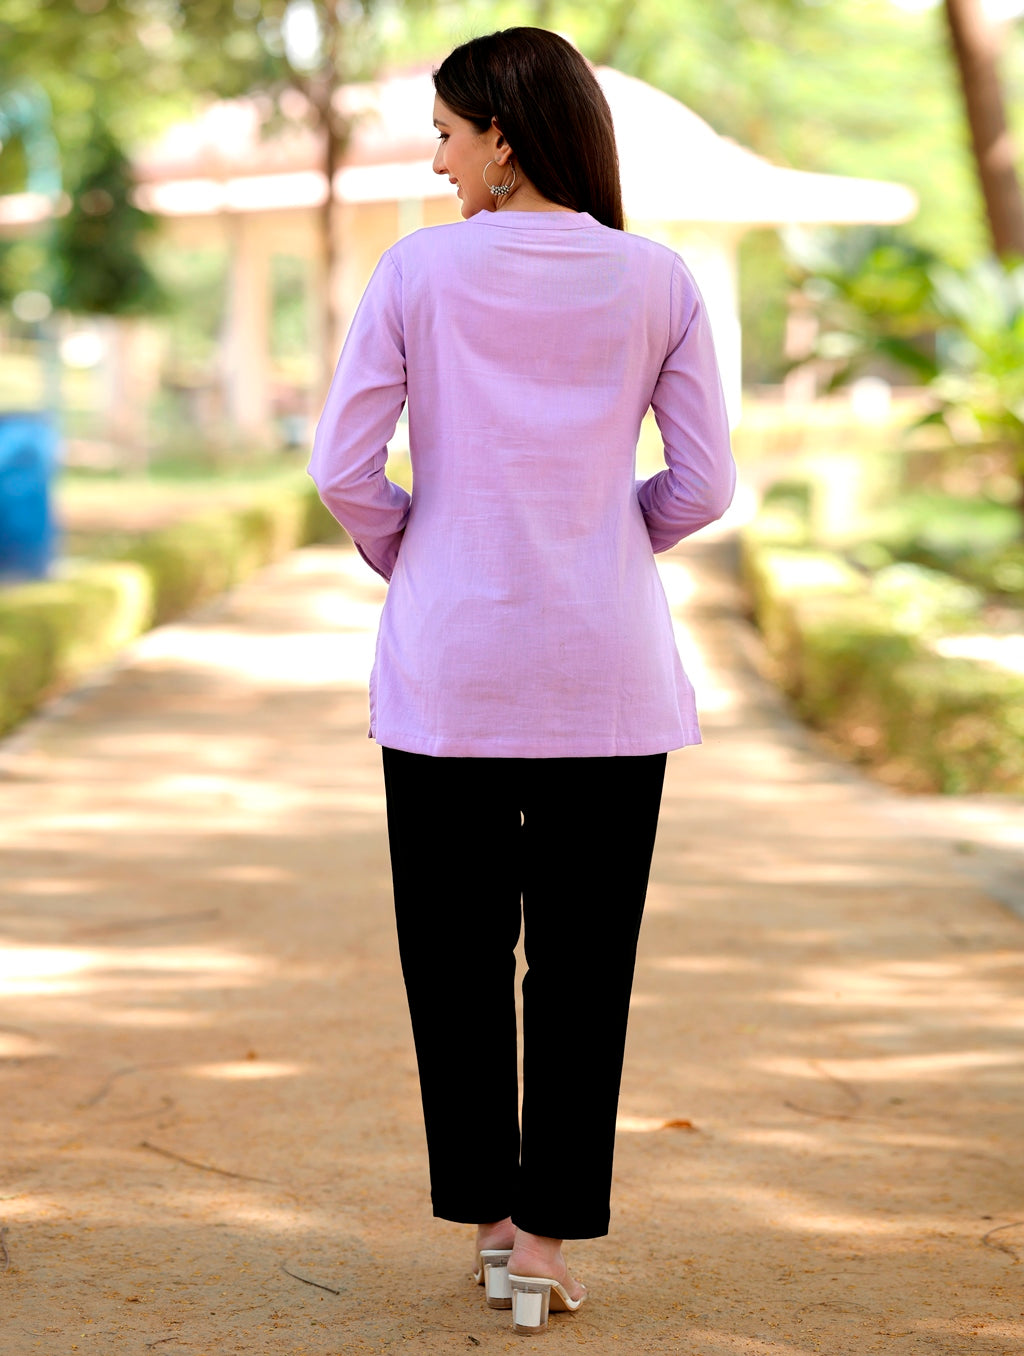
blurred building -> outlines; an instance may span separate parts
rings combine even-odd
[[[271,261],[277,253],[303,259],[312,349],[335,358],[342,334],[324,334],[324,233],[328,196],[321,136],[302,125],[302,97],[293,91],[288,124],[274,126],[271,110],[258,100],[214,104],[200,119],[177,126],[136,159],[140,205],[164,218],[166,234],[183,248],[224,250],[229,276],[219,367],[213,378],[228,425],[249,440],[269,439],[275,399],[270,377]],[[765,226],[901,222],[917,210],[914,193],[899,184],[809,173],[776,166],[713,131],[709,125],[669,95],[610,68],[597,70],[614,117],[619,146],[625,205],[630,229],[664,242],[684,255],[709,305],[731,411],[738,418],[742,377],[738,285],[738,245],[745,231]],[[338,91],[336,98],[355,129],[332,185],[331,227],[340,265],[330,283],[343,330],[380,255],[395,240],[420,226],[460,220],[460,205],[446,177],[433,175],[432,83],[428,69]],[[313,414],[323,391],[306,392],[305,414]]]

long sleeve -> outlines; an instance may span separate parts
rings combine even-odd
[[[676,650],[672,616],[651,548],[661,550],[720,515],[730,500],[733,473],[725,411],[710,335],[698,291],[684,263],[665,245],[601,225],[586,213],[502,210],[406,234],[383,256],[356,313],[317,431],[310,470],[323,498],[373,568],[388,580],[370,684],[370,735],[385,747],[437,757],[531,758],[641,756],[701,742],[695,697]],[[633,489],[640,418],[653,404],[665,444],[665,471]],[[385,477],[387,445],[407,399],[415,486],[411,497]]]
[[[663,441],[667,469],[638,484],[638,496],[654,552],[664,551],[721,516],[730,505],[735,487],[735,468],[730,449],[728,419],[708,320],[701,298],[681,261],[677,260],[672,275],[671,324],[676,340],[665,358],[651,402]]]
[[[387,443],[393,435],[406,398],[406,374],[402,308],[402,278],[389,252],[382,257],[355,314],[317,427],[309,471],[327,508],[348,532],[361,555],[376,572],[389,581],[396,562],[411,503],[409,493],[386,478]]]

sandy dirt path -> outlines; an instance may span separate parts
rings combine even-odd
[[[469,1229],[430,1219],[414,1065],[391,924],[381,778],[376,747],[366,739],[365,682],[381,588],[350,551],[303,551],[186,622],[151,634],[115,669],[0,745],[0,1227],[0,1305],[4,1356],[139,1353],[178,1355],[505,1352],[684,1353],[688,1356],[1018,1355],[1024,1348],[1024,1054],[1024,921],[1006,905],[1021,894],[1024,809],[1019,803],[904,801],[834,762],[793,724],[750,662],[757,649],[738,616],[720,545],[711,542],[668,557],[664,574],[705,711],[705,747],[673,755],[641,949],[622,1102],[612,1236],[573,1245],[572,1257],[594,1298],[542,1338],[518,1338],[468,1281]]]

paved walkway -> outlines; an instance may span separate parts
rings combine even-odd
[[[1009,907],[1022,896],[1022,804],[903,800],[837,764],[792,722],[756,672],[757,645],[738,616],[725,543],[711,540],[668,557],[664,572],[705,712],[705,747],[673,755],[640,961],[623,1096],[613,1235],[572,1247],[594,1299],[542,1338],[517,1338],[467,1281],[468,1230],[429,1219],[415,1075],[391,928],[379,760],[366,734],[365,681],[381,588],[349,551],[306,550],[191,620],[149,635],[121,665],[0,745],[0,1130],[0,1302],[5,1353],[187,1354],[513,1351],[861,1356],[1016,1356],[1024,1346],[1024,1167],[1021,1160],[1024,921]],[[572,1126],[566,1126],[566,1161],[552,1171],[572,1171]],[[467,1022],[485,1005],[467,993]]]

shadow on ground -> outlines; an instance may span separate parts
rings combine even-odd
[[[429,1219],[415,1072],[392,933],[380,763],[366,732],[365,686],[381,589],[349,551],[305,551],[186,623],[153,633],[117,668],[0,747],[0,1048],[5,1150],[0,1179],[5,1349],[15,1352],[310,1353],[509,1351],[681,1352],[697,1356],[773,1353],[1010,1356],[1023,1342],[1024,1173],[1020,1162],[1023,922],[993,899],[985,871],[1020,868],[1011,839],[964,851],[967,806],[932,807],[915,825],[906,802],[829,759],[759,680],[720,542],[672,553],[664,575],[705,711],[705,747],[673,754],[637,981],[621,1116],[613,1235],[573,1248],[594,1299],[541,1339],[517,1338],[468,1281],[469,1230]],[[585,1012],[559,1054],[572,1078],[571,1044],[588,1039]],[[551,1182],[572,1169],[573,1125]],[[466,991],[467,1022],[486,1010],[486,996]],[[600,926],[600,901],[584,901],[588,926]],[[472,1069],[461,1114],[472,1116]]]

